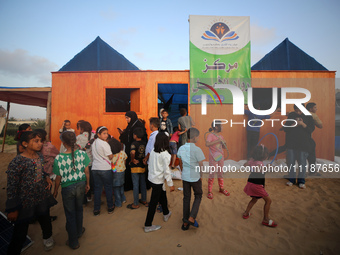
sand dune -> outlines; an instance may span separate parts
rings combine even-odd
[[[101,213],[98,217],[93,216],[93,201],[84,207],[84,225],[86,232],[80,240],[80,248],[74,251],[64,244],[67,239],[67,233],[65,229],[65,218],[62,205],[61,196],[58,197],[59,204],[51,209],[51,215],[57,215],[58,219],[53,224],[53,234],[56,244],[53,250],[47,254],[180,254],[340,254],[340,245],[339,241],[340,231],[340,179],[306,179],[307,190],[301,190],[297,186],[287,187],[284,179],[266,179],[266,189],[273,201],[270,214],[271,218],[279,224],[277,228],[273,229],[261,225],[264,201],[260,201],[254,206],[249,219],[245,220],[241,217],[250,199],[243,191],[247,179],[225,179],[225,187],[232,195],[228,197],[218,193],[217,181],[213,184],[214,200],[206,199],[207,187],[207,179],[203,180],[204,195],[197,220],[201,226],[197,229],[192,228],[185,232],[181,230],[182,206],[182,192],[176,188],[183,186],[179,180],[174,181],[176,191],[168,194],[169,207],[173,214],[167,223],[163,222],[162,214],[156,213],[154,223],[163,226],[159,231],[145,234],[143,229],[147,208],[143,206],[137,210],[130,210],[124,207],[115,209],[114,214],[107,214],[105,201],[102,205]],[[6,196],[6,173],[7,165],[15,155],[14,153],[0,153],[0,160],[0,210],[4,212]],[[44,254],[40,227],[37,223],[30,226],[28,234],[35,243],[22,254]],[[133,202],[132,191],[126,192],[127,202]],[[150,190],[147,195],[150,199]]]

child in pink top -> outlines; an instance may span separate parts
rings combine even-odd
[[[174,169],[175,167],[175,161],[177,156],[177,152],[179,140],[180,135],[181,135],[187,131],[187,129],[181,132],[178,127],[174,127],[173,131],[174,131],[170,139],[170,143],[169,143],[171,155],[171,168]]]
[[[231,194],[226,190],[224,188],[223,172],[224,160],[224,153],[223,148],[225,148],[225,142],[223,136],[219,134],[222,130],[222,124],[215,124],[213,121],[211,129],[209,127],[209,133],[206,139],[206,144],[209,148],[209,166],[214,166],[214,168],[210,168],[210,172],[208,182],[208,193],[207,197],[210,199],[213,199],[212,187],[213,185],[215,172],[217,173],[219,189],[219,192],[225,195],[225,196],[229,196]]]

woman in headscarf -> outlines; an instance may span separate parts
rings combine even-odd
[[[134,141],[133,136],[133,132],[136,128],[140,127],[141,129],[142,127],[145,132],[145,136],[141,139],[147,142],[147,135],[145,127],[143,123],[138,119],[137,114],[133,111],[127,111],[125,115],[126,120],[128,124],[126,128],[122,131],[119,127],[118,130],[120,134],[119,140],[125,145],[125,151],[127,155],[128,155],[125,173],[125,180],[124,189],[125,191],[132,190],[133,188],[131,176],[131,170],[130,166],[128,162],[130,162],[130,150],[132,142]]]

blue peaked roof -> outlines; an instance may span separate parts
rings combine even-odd
[[[98,36],[95,40],[91,43],[60,69],[59,71],[87,71],[110,70],[138,70],[140,69],[133,64],[109,45],[105,42]]]
[[[263,57],[262,59],[252,66],[251,70],[292,70],[325,71],[329,71],[325,67],[318,62],[295,45],[287,38],[277,46],[270,52]]]

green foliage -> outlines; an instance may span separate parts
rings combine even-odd
[[[33,124],[31,126],[33,130],[38,129],[45,129],[46,121],[44,120],[40,120],[40,119],[38,120]]]
[[[13,137],[17,134],[18,128],[18,126],[14,124],[10,123],[8,123],[7,129],[6,136],[13,136]],[[5,128],[4,126],[0,136],[3,137],[4,132]]]
[[[17,144],[17,141],[14,140],[14,136],[6,136],[5,144],[9,145],[13,145]],[[2,144],[3,139],[1,137],[0,142]]]

